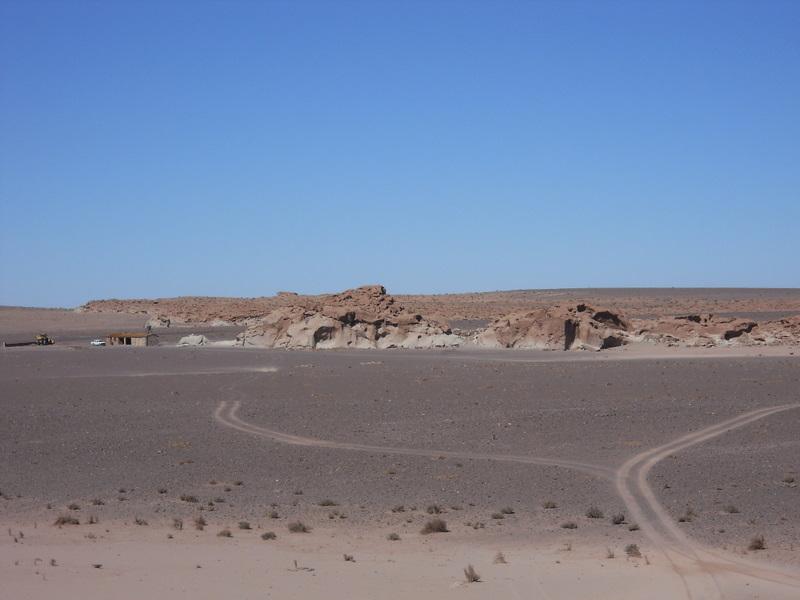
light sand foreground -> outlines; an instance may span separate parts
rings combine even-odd
[[[570,545],[551,543],[476,544],[446,535],[412,536],[396,542],[383,541],[378,530],[352,537],[324,529],[294,535],[278,530],[278,540],[261,541],[259,531],[233,531],[233,538],[218,538],[215,531],[176,530],[116,524],[94,526],[96,539],[87,538],[86,527],[62,528],[41,524],[20,528],[4,524],[5,534],[0,542],[0,597],[5,599],[152,598],[190,598],[194,600],[226,598],[370,599],[375,598],[461,598],[630,599],[669,600],[689,597],[672,565],[660,553],[644,550],[642,558],[629,558],[623,548],[604,548],[598,542]],[[704,597],[794,599],[798,589],[763,580],[727,577]],[[482,579],[477,583],[466,583],[462,570],[471,563]],[[496,563],[496,553],[503,552],[507,563]],[[355,562],[344,561],[344,553],[354,556]]]

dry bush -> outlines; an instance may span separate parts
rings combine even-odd
[[[206,527],[207,523],[203,516],[199,516],[194,519],[194,524],[196,529],[202,531]]]
[[[224,537],[229,538],[233,537],[232,532],[228,529],[223,529],[216,535],[219,537]]]
[[[642,556],[639,548],[637,544],[628,544],[625,548],[625,552],[629,557],[638,558]]]
[[[495,556],[493,560],[494,564],[507,564],[507,561],[503,553],[504,552],[498,551]]]
[[[95,515],[90,515],[87,522],[89,524],[97,524],[99,521],[98,517]]]
[[[277,519],[279,518],[279,514],[277,511],[273,510],[269,512],[268,516],[272,519]]]
[[[615,558],[615,554],[612,549],[608,548],[607,549],[606,559],[613,559]]]
[[[568,529],[576,529],[579,527],[578,526],[575,522],[569,521],[561,524],[561,528]]]
[[[100,506],[105,504],[105,503],[102,499],[98,498],[94,498],[92,501],[92,504],[96,506]]]
[[[143,526],[147,526],[148,522],[143,518],[139,517],[135,517],[134,522],[136,525]]]
[[[183,494],[180,496],[180,500],[189,503],[196,503],[198,502],[198,498],[196,496],[188,494]]]
[[[399,535],[395,531],[387,535],[387,540],[392,541],[398,541],[401,539]]]
[[[273,531],[269,531],[264,533],[260,536],[262,540],[272,540],[276,539],[276,535]]]
[[[542,506],[543,506],[544,509],[557,509],[557,504],[553,501],[549,501],[549,500],[544,502]]]
[[[752,538],[748,546],[748,550],[753,551],[758,551],[766,549],[765,539],[763,535],[757,535]]]
[[[441,514],[443,511],[440,505],[436,504],[431,504],[433,505],[429,505],[426,509],[427,514]]]
[[[67,509],[75,511],[80,510],[81,506],[76,503],[70,503],[67,507]]]
[[[724,507],[724,511],[729,514],[737,514],[740,512],[738,508],[734,505],[730,504]]]
[[[436,518],[437,519],[432,519],[426,522],[421,531],[421,533],[425,535],[435,533],[448,532],[447,526],[446,522],[442,519]]]
[[[401,512],[405,512],[405,508],[404,505],[400,504],[395,506],[391,509],[391,512],[396,513]]]
[[[474,567],[470,564],[464,571],[465,577],[468,583],[480,582],[480,577],[474,569]]]
[[[183,520],[179,518],[174,518],[173,521],[173,528],[179,531],[183,529]]]
[[[324,507],[329,507],[338,506],[337,502],[331,499],[322,499],[318,504],[319,506]]]
[[[79,525],[79,519],[73,516],[69,515],[61,515],[55,520],[54,525],[58,526],[69,525]]]
[[[288,530],[292,533],[308,533],[311,529],[302,522],[301,521],[297,521],[288,524]]]
[[[245,521],[240,521],[238,524],[239,529],[244,530],[250,530],[251,526],[249,522]]]
[[[618,514],[613,515],[611,519],[612,524],[617,525],[623,524],[625,521],[625,515],[621,513],[616,513]]]
[[[634,523],[629,525],[628,530],[633,532],[634,531],[638,531],[640,528],[638,524]]]
[[[586,512],[586,517],[593,519],[599,519],[604,517],[602,510],[595,506],[591,506]]]
[[[345,562],[355,562],[355,560],[353,555],[348,554],[344,553],[343,556]]]
[[[502,513],[496,512],[491,514],[491,518],[493,519],[500,520],[504,519],[504,514]]]

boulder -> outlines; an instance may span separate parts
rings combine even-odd
[[[198,334],[190,334],[190,335],[182,337],[179,341],[177,345],[180,346],[204,346],[208,344],[209,340],[205,336]]]

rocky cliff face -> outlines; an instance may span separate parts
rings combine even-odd
[[[342,348],[420,348],[449,347],[458,345],[463,341],[459,336],[453,335],[447,325],[427,319],[402,307],[388,294],[383,286],[374,285],[348,290],[340,294],[317,297],[307,297],[297,296],[294,303],[274,310],[248,328],[238,339],[244,345],[283,348],[308,348],[319,349]]]
[[[608,310],[597,310],[585,304],[579,304],[574,306],[565,306],[561,305],[524,312],[513,313],[507,317],[495,320],[481,333],[474,339],[477,345],[486,347],[561,350],[571,350],[580,349],[599,350],[619,346],[628,342],[629,323],[619,315]]]

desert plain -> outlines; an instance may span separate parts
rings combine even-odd
[[[372,288],[363,308],[346,299],[298,300],[289,294],[261,299],[171,299],[91,303],[79,310],[0,308],[0,337],[13,343],[45,331],[57,341],[53,346],[0,349],[0,532],[0,598],[427,598],[790,599],[800,597],[800,350],[793,328],[800,311],[800,290],[565,290],[387,298]],[[143,329],[149,322],[160,338],[156,347],[90,347],[87,342],[115,330]],[[564,351],[562,319],[578,319]],[[436,342],[408,349],[410,332]],[[177,342],[192,332],[206,342],[179,347]],[[686,324],[711,330],[681,338]],[[678,316],[678,333],[657,328]],[[310,339],[317,349],[292,347],[298,339]],[[518,347],[500,347],[496,340],[524,340]],[[396,340],[398,347],[378,348],[384,340]],[[467,581],[470,565],[481,581]]]

